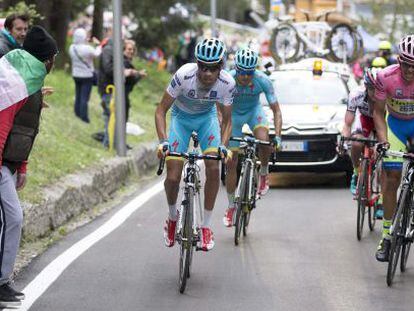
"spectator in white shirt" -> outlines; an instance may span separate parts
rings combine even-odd
[[[86,30],[82,28],[79,28],[74,31],[73,38],[73,44],[68,48],[72,63],[72,75],[75,82],[75,86],[76,90],[74,107],[75,115],[85,122],[89,124],[88,109],[88,102],[90,97],[92,86],[97,84],[97,78],[95,70],[93,60],[101,54],[102,48],[99,46],[99,40],[92,38],[93,43],[98,44],[98,46],[95,48],[88,44],[87,39],[87,34]]]

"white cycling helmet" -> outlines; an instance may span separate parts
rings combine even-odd
[[[408,35],[401,39],[401,40],[399,44],[399,56],[402,61],[407,63],[414,64],[414,35]]]
[[[225,58],[226,50],[225,46],[223,42],[215,38],[205,39],[201,42],[198,43],[195,49],[195,56],[196,60],[203,63],[210,64],[220,63]]]

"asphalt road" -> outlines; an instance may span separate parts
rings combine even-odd
[[[210,253],[197,252],[194,258],[191,278],[184,294],[178,293],[178,247],[168,249],[163,246],[162,229],[167,212],[164,195],[161,191],[136,211],[119,227],[88,249],[68,266],[50,287],[33,303],[30,310],[52,311],[93,310],[247,310],[330,310],[412,310],[414,303],[414,254],[409,259],[407,271],[402,275],[397,271],[394,286],[388,289],[385,281],[386,265],[375,261],[374,254],[379,239],[380,225],[378,221],[374,232],[369,232],[366,225],[362,242],[357,242],[355,225],[356,209],[348,190],[327,179],[328,185],[273,188],[260,202],[252,217],[248,237],[242,240],[237,248],[233,243],[233,229],[224,228],[221,219],[226,203],[224,188],[220,192],[213,223],[216,246]],[[16,287],[24,288],[53,260],[73,244],[97,229],[119,210],[122,206],[71,234],[34,261],[16,280]]]

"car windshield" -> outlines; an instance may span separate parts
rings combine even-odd
[[[320,76],[314,76],[311,71],[280,71],[275,73],[271,76],[274,83],[276,95],[280,104],[284,105],[307,104],[329,105],[346,103],[346,99],[348,98],[348,91],[345,84],[337,74],[333,73],[325,72]]]

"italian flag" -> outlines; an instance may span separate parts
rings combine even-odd
[[[47,73],[45,65],[29,53],[20,49],[15,49],[3,56],[0,60],[0,111],[1,111],[26,98],[40,90],[43,85],[44,79]]]

